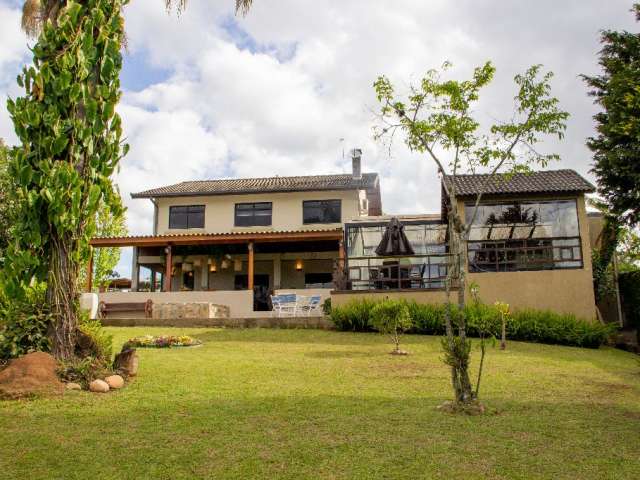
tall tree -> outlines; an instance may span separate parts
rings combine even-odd
[[[606,30],[601,33],[602,48],[599,61],[602,71],[600,75],[582,77],[591,89],[589,93],[602,108],[594,117],[596,123],[597,135],[588,139],[587,144],[594,154],[594,164],[592,172],[597,176],[599,194],[607,203],[611,216],[621,222],[632,226],[640,223],[640,131],[640,34],[623,31]],[[640,20],[640,4],[634,4],[632,11],[636,14],[636,20]]]
[[[465,405],[477,399],[477,392],[473,391],[469,375],[470,342],[467,338],[464,314],[466,282],[467,244],[483,195],[479,193],[470,212],[471,220],[468,224],[458,208],[455,177],[464,171],[473,171],[480,167],[488,171],[484,191],[499,175],[528,170],[531,165],[547,165],[549,161],[560,158],[555,154],[540,154],[535,146],[544,134],[562,138],[568,113],[559,109],[558,100],[550,95],[551,72],[541,75],[541,65],[532,66],[523,74],[515,76],[516,92],[513,118],[509,121],[486,126],[488,133],[482,134],[480,122],[474,117],[474,106],[479,98],[480,90],[492,81],[495,69],[490,61],[481,67],[476,68],[471,79],[462,81],[441,79],[441,72],[432,69],[417,85],[410,84],[407,96],[398,96],[391,82],[383,75],[373,84],[381,107],[380,117],[382,124],[376,133],[379,138],[385,137],[392,140],[398,130],[404,134],[405,142],[410,149],[422,153],[435,164],[442,178],[443,193],[447,212],[450,251],[446,295],[450,306],[450,288],[455,285],[458,289],[458,313],[448,309],[446,320],[446,336],[443,342],[445,361],[451,368],[452,383],[456,403]],[[448,62],[443,69],[448,70]]]
[[[2,285],[9,298],[22,296],[33,279],[47,283],[46,299],[53,318],[50,333],[53,354],[61,360],[73,356],[78,319],[77,290],[79,270],[89,253],[88,242],[95,229],[94,217],[103,203],[114,211],[117,207],[110,177],[129,148],[122,141],[121,120],[115,109],[121,95],[119,76],[122,65],[121,49],[124,39],[124,22],[122,10],[129,0],[26,0],[23,9],[22,26],[26,32],[38,40],[33,47],[33,66],[24,68],[17,82],[24,90],[24,96],[7,102],[20,145],[11,151],[10,170],[18,185],[20,212],[15,238],[7,252]],[[168,1],[164,2],[168,10],[175,5],[180,10],[186,6],[186,0]],[[247,0],[237,0],[236,7],[244,13],[251,3]]]

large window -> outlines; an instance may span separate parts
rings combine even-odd
[[[480,205],[471,230],[468,247],[469,259],[469,271],[474,272],[484,272],[582,268],[582,255],[576,203],[574,199],[553,201],[497,203]],[[470,223],[473,212],[473,203],[466,206],[466,222]]]
[[[387,222],[359,224],[355,223],[346,225],[347,278],[350,289],[357,290],[422,289],[443,288],[447,274],[448,258],[446,239],[447,225],[425,221],[404,222],[404,232],[414,251],[414,255],[397,258],[378,257],[375,250],[381,241],[388,224]]]
[[[306,224],[329,223],[341,223],[341,200],[315,200],[313,201],[303,201],[303,223]]]
[[[240,203],[235,205],[235,217],[234,222],[235,226],[245,227],[250,226],[270,226],[272,223],[272,202],[258,202],[256,203]]]
[[[169,229],[181,229],[204,228],[204,223],[205,205],[191,205],[189,206],[171,206],[169,214]]]

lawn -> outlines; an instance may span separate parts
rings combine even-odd
[[[380,335],[301,330],[244,330],[145,328],[112,328],[118,348],[128,337],[145,334],[190,334],[206,342],[202,347],[165,350],[140,350],[140,375],[124,390],[105,395],[71,391],[64,398],[0,403],[0,479],[53,479],[330,478],[401,478],[640,479],[640,364],[634,355],[608,348],[594,350],[511,342],[506,352],[490,348],[481,393],[490,413],[479,417],[455,416],[438,411],[435,407],[450,397],[447,369],[441,364],[438,337],[405,336],[406,358],[386,354],[392,348]]]

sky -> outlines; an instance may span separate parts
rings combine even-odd
[[[571,114],[564,140],[547,139],[540,148],[544,153],[558,153],[562,159],[548,168],[573,168],[590,180],[591,154],[584,141],[594,133],[592,115],[597,111],[579,75],[598,73],[599,32],[603,29],[637,30],[628,0],[542,0],[532,1],[474,0],[257,0],[246,18],[234,16],[234,0],[189,0],[187,10],[180,15],[166,13],[163,0],[134,0],[124,9],[128,44],[122,74],[123,98],[118,108],[130,148],[115,179],[125,201],[130,234],[151,234],[153,210],[149,200],[131,200],[130,193],[186,180],[350,172],[349,149],[356,147],[363,149],[363,170],[380,173],[384,213],[431,213],[439,210],[440,196],[435,166],[425,157],[408,150],[399,136],[390,149],[373,139],[372,128],[379,123],[375,113],[378,108],[372,84],[381,73],[389,77],[401,92],[430,69],[451,61],[450,78],[467,78],[476,67],[491,59],[497,70],[493,83],[483,91],[474,113],[483,125],[511,119],[515,89],[512,77],[536,63],[555,73],[551,93],[560,100],[560,106]],[[14,78],[24,65],[30,63],[29,41],[19,29],[21,1],[0,0],[0,137],[10,144],[17,142],[6,107],[6,98],[21,95]],[[125,277],[130,273],[130,252],[125,252],[117,270]]]

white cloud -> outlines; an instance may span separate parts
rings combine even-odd
[[[342,150],[357,146],[364,148],[364,170],[382,173],[383,205],[387,212],[438,212],[441,195],[434,166],[425,158],[408,151],[399,138],[389,159],[387,150],[372,140],[376,102],[371,84],[379,74],[386,74],[401,87],[447,59],[455,63],[454,76],[469,75],[473,67],[491,58],[498,68],[494,84],[484,92],[477,116],[484,123],[510,117],[514,75],[537,62],[556,72],[554,93],[572,116],[564,143],[550,142],[545,147],[562,155],[561,167],[574,168],[587,176],[591,157],[583,142],[592,132],[593,105],[578,74],[597,71],[598,32],[600,28],[636,29],[627,0],[558,2],[551,0],[512,3],[497,1],[400,0],[392,2],[329,0],[256,0],[248,17],[232,19],[233,1],[219,2],[192,0],[183,16],[167,15],[161,1],[132,1],[125,11],[130,53],[125,62],[148,60],[150,66],[168,73],[163,79],[139,91],[126,91],[119,109],[132,152],[123,160],[117,180],[128,204],[131,233],[150,233],[152,212],[150,202],[128,198],[131,192],[184,180],[228,176],[260,176],[349,171],[349,159],[342,160]],[[25,57],[25,39],[19,30],[19,11],[0,5],[0,97],[15,90],[13,79]],[[0,135],[7,135],[11,128],[6,112],[0,114]],[[144,76],[145,64],[138,66]]]

